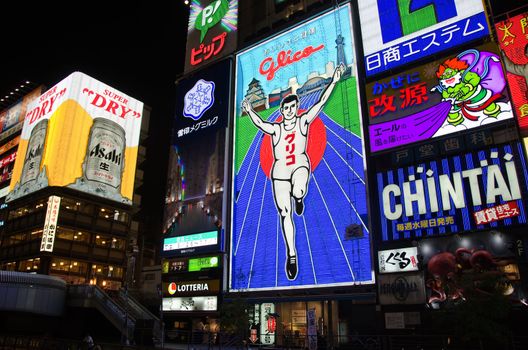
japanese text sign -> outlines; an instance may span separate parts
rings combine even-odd
[[[490,33],[482,0],[441,0],[421,1],[399,0],[359,0],[359,11],[365,58],[365,67],[367,76],[372,76],[397,67],[486,36]]]
[[[236,49],[237,38],[238,0],[193,0],[190,4],[190,13],[188,25],[185,65],[185,74],[205,64],[223,57],[232,52]]]
[[[372,152],[384,150],[486,125],[508,119],[513,118],[512,110],[504,72],[501,64],[499,51],[494,43],[489,43],[474,48],[461,51],[424,65],[367,84],[370,142]]]
[[[527,187],[526,166],[521,143],[514,143],[418,164],[384,172],[377,173],[378,200],[380,215],[380,231],[384,241],[404,238],[421,237],[447,233],[499,227],[526,223],[526,191]]]
[[[495,24],[495,27],[498,38],[499,44],[503,54],[503,62],[507,72],[507,78],[510,89],[512,101],[520,128],[521,134],[528,137],[528,12],[524,13]]]
[[[170,236],[177,236],[194,232],[216,230],[222,227],[224,184],[226,140],[226,129],[229,115],[231,74],[232,60],[226,59],[201,70],[193,75],[180,80],[177,87],[175,115],[170,146],[163,228],[163,232]]]
[[[40,251],[52,252],[54,247],[54,243],[57,226],[58,218],[60,207],[61,197],[57,196],[50,196],[48,201],[46,213],[43,230],[41,242]]]
[[[418,268],[417,247],[411,247],[405,248],[378,251],[379,273],[389,273],[411,271],[416,271],[420,268]]]

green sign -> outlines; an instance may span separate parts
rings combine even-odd
[[[213,256],[215,257],[195,258],[189,259],[188,271],[191,272],[197,271],[201,271],[203,269],[218,267],[219,259],[217,256]]]
[[[195,24],[196,29],[201,32],[200,42],[203,42],[208,29],[216,25],[225,16],[229,9],[229,0],[217,0],[206,7],[199,13],[196,19]]]

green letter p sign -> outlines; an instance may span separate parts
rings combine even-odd
[[[228,11],[229,7],[229,3],[228,0],[216,0],[202,10],[198,15],[195,22],[195,28],[200,31],[201,31],[200,42],[202,42],[209,28],[215,26],[225,15]]]

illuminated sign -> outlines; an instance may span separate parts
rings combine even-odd
[[[42,86],[40,86],[24,96],[22,100],[18,103],[10,108],[5,110],[0,113],[0,141],[7,138],[17,132],[21,130],[23,125],[24,119],[26,115],[27,110],[27,106],[39,97],[42,91]]]
[[[507,226],[526,223],[526,164],[520,142],[440,159],[384,172],[377,173],[378,194],[382,240],[418,237],[502,226]]]
[[[132,204],[136,163],[143,108],[143,103],[132,98],[80,72],[74,72],[43,94],[28,107],[22,132],[10,187],[11,191],[6,200],[11,201],[48,186],[57,186],[69,188],[126,204]]]
[[[185,72],[187,73],[197,68],[206,63],[209,63],[227,55],[236,49],[237,39],[238,0],[195,0],[190,2],[190,12],[188,26],[185,65]]]
[[[355,57],[349,5],[343,5],[337,10],[330,11],[240,53],[236,56],[236,87],[234,133],[234,163],[230,273],[230,290],[259,290],[324,287],[331,285],[344,285],[373,283],[373,276],[367,215],[365,180],[365,167]],[[353,224],[361,234],[354,238],[345,233]]]
[[[522,136],[528,136],[528,13],[521,14],[495,24],[496,31],[499,41],[500,48],[504,54],[502,57],[507,73],[507,78],[513,102]]]
[[[175,251],[181,254],[195,253],[199,251],[209,250],[213,250],[218,248],[218,235],[219,235],[218,231],[211,231],[207,232],[193,234],[168,238],[164,238],[163,243],[163,252],[167,252],[171,253]]]
[[[467,49],[441,59],[389,77],[377,80],[367,85],[370,123],[369,129],[371,150],[374,152],[429,139],[513,118],[512,109],[498,50],[495,44],[490,43],[471,49]]]
[[[177,86],[176,112],[174,117],[169,156],[163,225],[163,231],[166,235],[175,236],[196,232],[213,230],[222,228],[225,179],[225,158],[226,130],[229,113],[232,60],[224,60],[204,69],[190,77],[180,80]]]
[[[162,259],[162,273],[177,272],[198,272],[203,270],[207,270],[217,268],[219,265],[219,256],[208,256],[210,257],[192,258],[164,259]]]
[[[57,196],[50,196],[48,201],[46,213],[43,230],[41,242],[40,251],[51,252],[53,251],[56,230],[57,226],[58,218],[60,207],[61,197]]]
[[[173,295],[186,296],[205,295],[217,293],[220,291],[220,280],[202,280],[186,281],[176,280],[178,281],[167,282],[163,282],[163,289],[164,295],[169,296]]]
[[[166,312],[175,311],[191,312],[194,311],[217,311],[217,296],[199,296],[197,297],[167,297],[162,299],[162,311],[168,311]]]
[[[189,272],[199,271],[208,269],[218,267],[219,260],[218,256],[213,256],[215,257],[195,258],[189,259],[189,266],[188,268]]]
[[[272,303],[262,303],[260,310],[260,340],[261,344],[275,344],[275,339],[276,323],[277,321],[274,315],[275,313],[275,305]]]
[[[365,67],[367,76],[371,76],[446,50],[457,46],[489,35],[490,33],[482,0],[442,0],[420,1],[398,0],[358,0],[365,59]]]
[[[2,145],[1,147],[0,145],[0,155],[11,149],[19,144],[20,138],[20,136],[16,136],[16,137]]]
[[[378,251],[379,272],[382,273],[405,272],[408,271],[418,271],[418,259],[417,257],[418,253],[416,247],[410,247],[408,248],[404,248]]]

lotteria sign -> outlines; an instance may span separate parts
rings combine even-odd
[[[163,282],[163,292],[165,296],[186,296],[203,295],[207,295],[214,294],[220,291],[220,280],[203,280],[183,281],[179,281]]]
[[[490,33],[482,0],[434,0],[422,1],[400,0],[358,0],[365,59],[365,68],[367,76],[371,76],[446,50],[454,47],[486,36]]]
[[[381,234],[384,241],[397,239],[428,236],[446,233],[492,228],[526,223],[526,165],[521,144],[517,142],[484,150],[418,164],[403,168],[377,173],[377,179]]]

